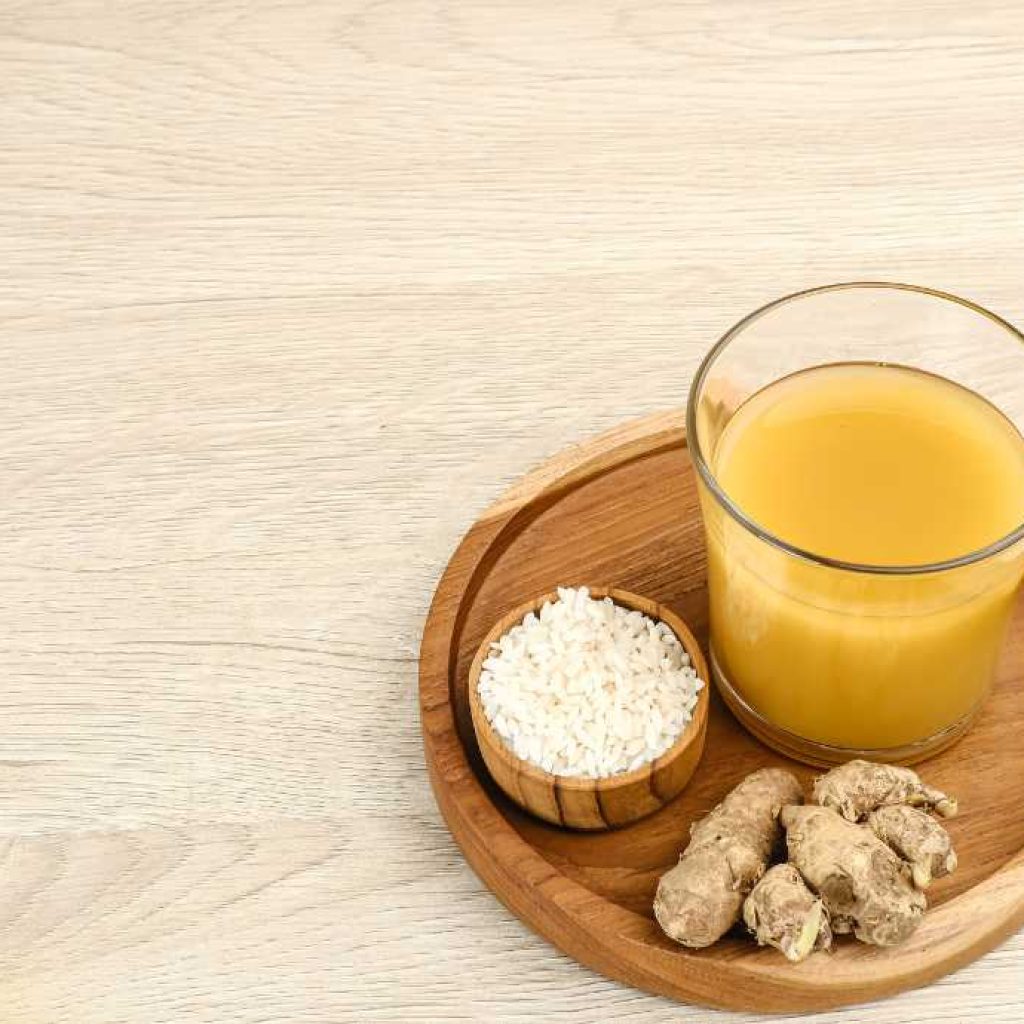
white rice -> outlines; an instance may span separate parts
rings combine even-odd
[[[492,646],[492,652],[483,664],[478,687],[483,710],[497,733],[517,756],[555,775],[601,778],[632,771],[660,757],[678,738],[691,718],[703,682],[698,678],[682,645],[666,624],[615,604],[611,599],[591,600],[588,589],[559,588],[557,601],[545,603],[538,614],[530,613]]]

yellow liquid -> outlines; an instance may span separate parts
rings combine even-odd
[[[840,364],[810,369],[776,382],[747,400],[729,420],[711,456],[712,469],[724,492],[749,519],[779,538],[816,555],[875,566],[919,565],[967,555],[1005,537],[1024,520],[1024,440],[1005,417],[978,395],[939,377],[907,368],[866,364]],[[971,714],[990,685],[1024,565],[1024,544],[972,565],[938,573],[897,576],[835,570],[789,555],[759,539],[706,499],[713,645],[719,668],[747,702],[771,723],[807,740],[845,747],[887,749],[922,742]]]

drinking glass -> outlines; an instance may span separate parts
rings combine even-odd
[[[1024,569],[1024,508],[1017,528],[984,548],[931,564],[898,566],[849,563],[800,548],[763,528],[740,509],[715,475],[715,449],[730,418],[748,398],[778,380],[813,367],[843,363],[892,364],[937,374],[982,396],[1024,434],[1024,337],[1006,321],[968,300],[927,288],[892,283],[854,282],[811,289],[772,302],[738,322],[709,352],[693,381],[687,415],[689,446],[698,474],[707,545],[712,669],[722,696],[741,723],[769,745],[803,761],[827,765],[858,757],[907,764],[937,752],[965,733],[991,687]]]

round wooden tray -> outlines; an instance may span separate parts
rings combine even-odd
[[[704,757],[688,787],[668,807],[622,830],[604,833],[575,833],[545,824],[521,811],[503,796],[487,775],[474,740],[465,683],[481,638],[509,609],[559,584],[607,583],[653,598],[675,610],[706,643],[705,556],[694,474],[687,451],[682,413],[666,413],[631,424],[556,457],[515,486],[474,525],[455,553],[440,583],[426,624],[420,658],[420,695],[426,759],[438,804],[468,861],[502,901],[531,927],[575,959],[624,983],[681,1000],[725,1008],[764,1011],[817,1010],[872,999],[929,982],[987,952],[1024,922],[1024,602],[1019,603],[996,689],[972,731],[958,744],[923,764],[927,781],[958,796],[963,813],[949,824],[961,860],[958,872],[929,889],[930,910],[914,937],[900,947],[882,951],[844,939],[833,954],[817,954],[798,966],[742,937],[728,937],[710,949],[690,952],[662,936],[650,911],[657,880],[676,860],[692,820],[706,812],[747,773],[763,765],[784,764],[808,782],[813,772],[768,750],[740,728],[714,696]]]

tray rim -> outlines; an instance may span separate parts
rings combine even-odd
[[[650,919],[609,901],[562,874],[517,833],[498,810],[470,764],[458,734],[449,683],[457,655],[454,642],[468,613],[468,604],[508,539],[564,494],[631,461],[687,445],[683,410],[672,410],[628,422],[553,455],[507,489],[469,528],[449,561],[433,596],[420,647],[419,696],[425,758],[433,792],[450,832],[472,868],[497,897],[528,926],[567,955],[612,979],[669,998],[723,1009],[768,1012],[824,1010],[878,998],[926,984],[978,958],[1024,925],[1024,849],[973,888],[929,911],[915,935],[902,946],[883,951],[867,947],[846,947],[841,954],[795,966],[756,949],[726,958],[647,944]],[[588,932],[587,921],[601,917],[601,928]]]

